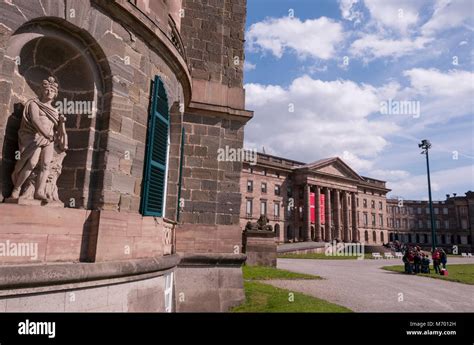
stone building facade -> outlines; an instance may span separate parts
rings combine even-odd
[[[474,192],[469,191],[463,196],[452,195],[447,194],[445,201],[433,201],[433,209],[435,217],[436,241],[437,246],[446,248],[450,250],[456,245],[459,251],[469,251],[473,249],[474,223]],[[398,240],[407,243],[416,243],[429,248],[432,244],[431,221],[429,205],[427,201],[408,200],[400,199],[387,199],[387,222],[389,226],[389,236],[390,240]]]
[[[362,242],[368,244],[381,244],[388,241],[388,230],[386,222],[386,195],[390,190],[385,187],[386,182],[360,176],[338,157],[324,159],[308,164],[266,154],[258,153],[255,166],[248,162],[244,163],[241,178],[242,204],[241,209],[241,224],[242,228],[249,220],[254,221],[262,214],[266,214],[275,230],[275,235],[279,242],[314,241],[325,241]]]
[[[249,161],[244,163],[240,180],[242,197],[240,213],[240,224],[243,229],[248,221],[256,221],[262,214],[266,215],[274,229],[277,242],[322,241],[328,242],[336,239],[345,242],[359,242],[371,245],[378,245],[396,240],[406,243],[416,243],[430,247],[431,241],[431,228],[428,203],[424,201],[393,199],[387,198],[388,189],[383,181],[359,175],[338,157],[323,159],[309,164],[261,153],[257,153],[256,165]],[[470,191],[464,196],[447,196],[446,201],[434,201],[434,212],[436,219],[437,245],[450,248],[454,243],[462,250],[471,250],[474,225],[474,193]]]
[[[253,116],[245,107],[242,83],[243,41],[246,1],[140,0],[65,0],[14,0],[0,2],[0,183],[0,191],[6,202],[12,191],[11,175],[18,155],[18,134],[25,102],[37,96],[42,80],[52,75],[59,83],[58,101],[72,102],[74,107],[65,115],[69,144],[57,184],[62,207],[40,206],[33,201],[0,204],[0,245],[37,244],[37,254],[34,258],[0,252],[0,311],[93,311],[119,311],[224,310],[244,299],[240,267],[246,257],[241,254],[239,218],[240,200],[239,180],[241,165],[217,161],[217,151],[221,146],[242,147],[244,124]],[[163,127],[152,120],[157,112],[167,126]],[[88,107],[89,112],[80,112],[79,104]],[[66,297],[74,295],[76,303],[69,303]],[[163,157],[162,165],[156,164],[156,157]],[[202,306],[203,295],[210,302]]]

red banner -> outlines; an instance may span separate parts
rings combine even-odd
[[[315,193],[310,193],[310,213],[311,223],[315,223],[316,216],[315,203]],[[324,194],[320,194],[320,216],[321,224],[325,224],[325,198]]]
[[[320,214],[321,224],[325,224],[325,196],[326,195],[322,194],[320,196]]]

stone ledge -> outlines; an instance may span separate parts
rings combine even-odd
[[[245,254],[239,254],[217,253],[188,253],[183,255],[182,253],[180,262],[178,266],[181,267],[211,266],[241,266],[245,261],[247,257]]]
[[[246,110],[240,109],[236,109],[226,106],[216,105],[191,101],[188,108],[186,110],[186,114],[208,115],[206,116],[212,115],[230,119],[233,120],[238,120],[245,123],[252,119],[253,115],[253,111]]]
[[[174,253],[173,255],[151,258],[114,261],[91,263],[72,263],[32,265],[18,265],[0,266],[0,290],[6,289],[35,287],[49,285],[54,285],[107,279],[138,275],[160,271],[164,271],[177,266],[180,261],[180,257]]]
[[[274,231],[256,230],[245,230],[245,236],[255,238],[273,238],[275,237],[275,233]]]

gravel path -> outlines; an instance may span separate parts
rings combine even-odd
[[[379,267],[400,264],[400,260],[316,260],[294,259],[278,259],[278,268],[302,273],[320,275],[325,280],[274,280],[264,282],[281,288],[304,293],[342,305],[359,312],[474,312],[474,286],[470,285],[418,276],[411,276],[383,270]],[[448,265],[462,263],[474,263],[472,259],[449,258]]]

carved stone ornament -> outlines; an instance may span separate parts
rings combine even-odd
[[[25,105],[18,134],[19,156],[12,174],[13,190],[11,195],[7,202],[16,202],[21,203],[26,200],[38,200],[44,204],[61,204],[58,194],[57,181],[61,173],[62,165],[68,146],[68,140],[65,125],[66,117],[58,113],[57,109],[53,107],[52,102],[58,95],[58,85],[53,77],[49,77],[47,80],[43,80],[40,97],[28,100]]]

